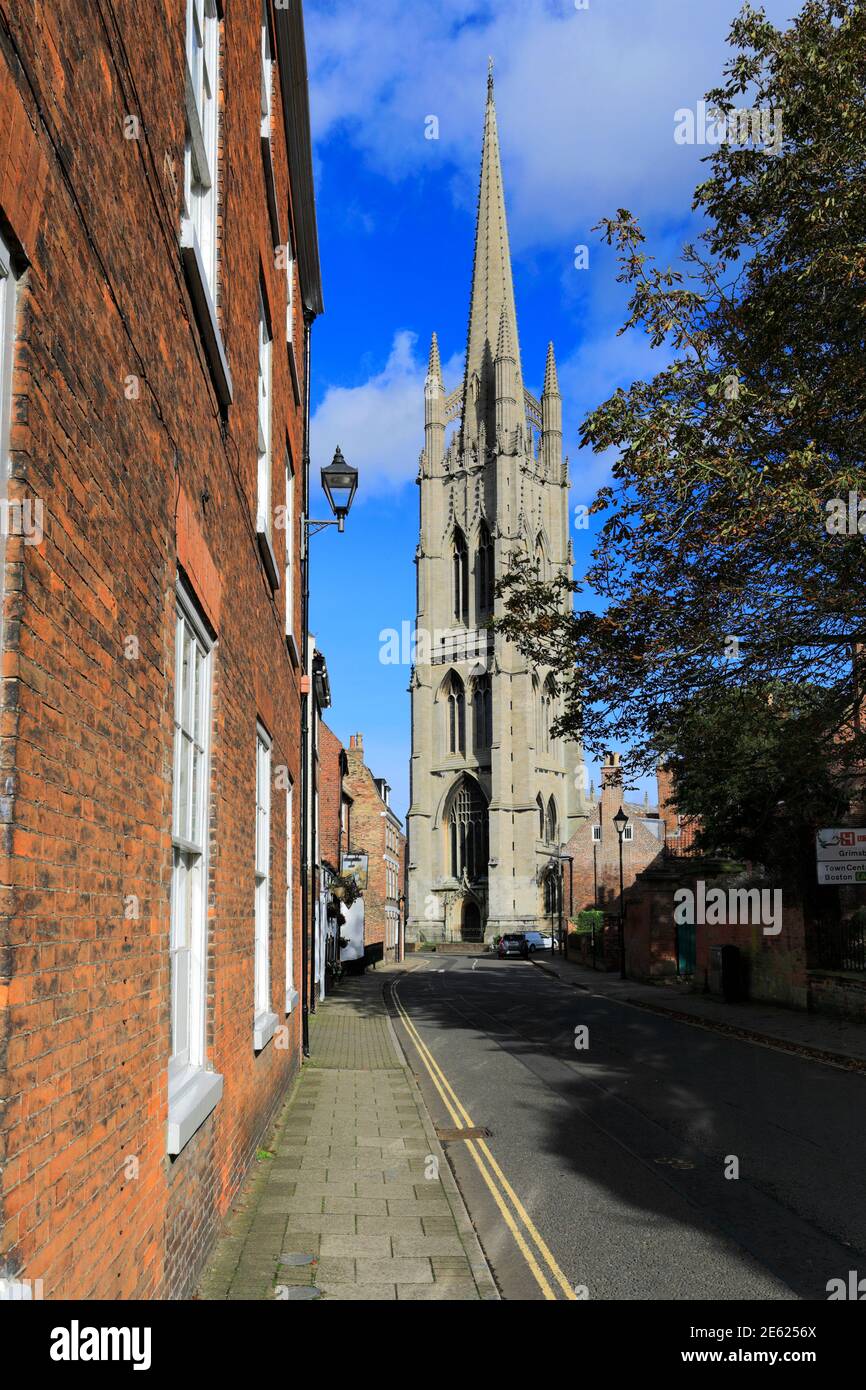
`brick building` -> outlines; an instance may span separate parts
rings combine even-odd
[[[401,959],[405,900],[404,889],[406,841],[401,822],[389,804],[390,788],[384,779],[374,777],[364,761],[363,736],[358,733],[351,736],[347,752],[348,768],[345,786],[352,799],[351,818],[351,850],[368,854],[368,884],[364,893],[365,913],[365,958],[368,964],[383,959]]]
[[[340,870],[341,856],[349,846],[351,798],[344,785],[348,767],[346,752],[340,741],[324,721],[323,712],[330,704],[330,691],[327,682],[327,669],[321,653],[315,651],[313,659],[313,708],[315,712],[315,725],[311,790],[315,803],[313,832],[310,838],[313,937],[315,952],[311,964],[312,978],[311,1001],[324,997],[328,991],[328,967],[338,959],[338,922],[335,905],[330,889],[331,882]]]
[[[634,881],[636,875],[663,855],[667,818],[672,824],[676,813],[666,807],[661,815],[658,807],[624,800],[619,753],[610,753],[601,770],[601,788],[598,797],[592,789],[587,803],[588,817],[568,842],[565,853],[573,858],[573,865],[565,864],[564,905],[571,916],[586,908],[598,907],[609,913],[618,913],[620,889],[619,868],[619,839],[613,818],[622,807],[629,819],[623,835],[623,883],[627,889]],[[666,775],[659,769],[659,804],[663,806],[670,794]]]
[[[6,538],[2,607],[3,912],[0,916],[0,1277],[41,1280],[46,1298],[184,1297],[300,1063],[297,857],[301,679],[299,520],[305,497],[307,342],[321,305],[301,6],[224,5],[222,0],[104,8],[85,0],[7,1],[0,14],[0,446],[9,461],[9,497],[31,504],[39,523]]]
[[[340,870],[341,856],[350,846],[352,797],[345,787],[344,780],[348,772],[348,759],[343,745],[326,723],[322,722],[320,726],[318,766],[319,810],[319,862],[337,874]]]

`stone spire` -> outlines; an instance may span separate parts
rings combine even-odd
[[[446,423],[445,418],[445,396],[438,342],[435,331],[432,336],[427,375],[425,382],[425,454],[428,467],[436,466],[443,461]]]
[[[560,395],[553,342],[551,341],[548,346],[543,389],[543,395]]]
[[[509,342],[515,366],[514,392],[518,406],[518,415],[523,417],[523,385],[513,284],[491,67],[489,74],[484,130],[464,386],[464,437],[477,438],[480,424],[484,422],[488,440],[494,435],[496,390],[494,367],[499,341],[501,321],[504,317],[505,340]]]
[[[548,347],[543,391],[541,399],[542,409],[542,460],[549,477],[557,477],[562,471],[562,403],[559,388],[553,342]]]
[[[431,343],[428,361],[428,379],[433,378],[441,385],[443,384],[440,355],[437,335],[435,330],[432,335]]]
[[[511,453],[514,433],[518,422],[517,377],[517,362],[515,349],[512,339],[507,310],[504,303],[501,308],[495,362],[495,418],[497,450]]]

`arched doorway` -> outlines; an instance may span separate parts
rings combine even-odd
[[[464,901],[461,925],[461,937],[464,942],[481,942],[483,935],[481,913],[478,904],[472,899],[468,898]]]

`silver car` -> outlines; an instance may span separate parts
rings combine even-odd
[[[497,952],[500,959],[512,956],[520,957],[526,954],[525,945],[526,933],[512,933],[503,935],[499,942]]]
[[[552,935],[545,935],[537,931],[527,931],[523,936],[523,955],[534,954],[537,951],[554,950],[554,939]]]

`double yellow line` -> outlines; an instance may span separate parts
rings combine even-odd
[[[555,1301],[561,1296],[577,1302],[577,1296],[483,1139],[466,1140],[466,1145],[508,1228],[546,1300]],[[392,997],[401,1019],[456,1129],[474,1129],[473,1122],[430,1051],[424,1043],[399,999],[396,984],[392,988]],[[558,1296],[555,1285],[563,1292]]]

